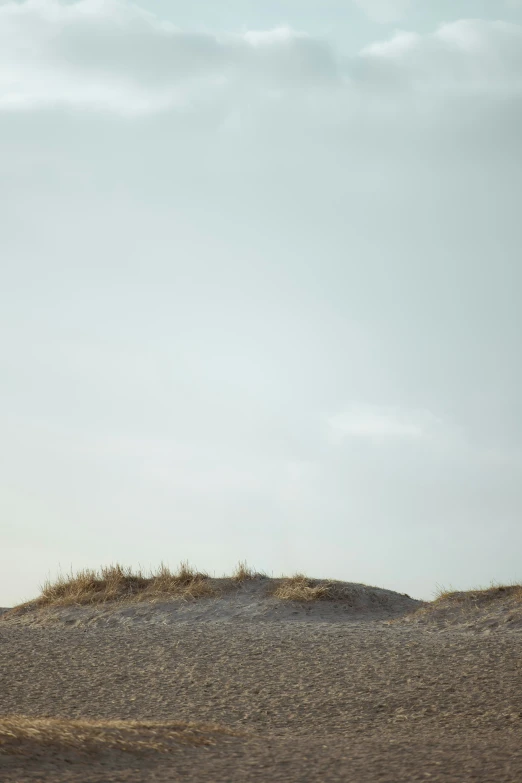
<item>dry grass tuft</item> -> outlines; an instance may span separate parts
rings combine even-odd
[[[284,578],[278,581],[272,593],[272,597],[287,601],[292,601],[309,602],[321,600],[345,600],[352,597],[352,592],[349,587],[340,582],[330,581],[322,581],[309,578],[301,574],[297,574],[292,577]]]
[[[55,581],[48,580],[44,583],[40,597],[35,602],[36,606],[61,606],[95,604],[125,600],[149,600],[163,597],[196,598],[218,596],[218,590],[209,583],[209,578],[207,574],[197,572],[184,561],[176,572],[172,572],[163,563],[158,570],[146,576],[140,571],[135,572],[118,564],[101,568],[97,571],[89,569],[59,576]]]
[[[213,745],[219,735],[239,736],[238,732],[213,724],[201,724],[182,722],[170,722],[164,723],[115,720],[110,721],[90,720],[75,720],[40,718],[28,718],[20,716],[9,716],[0,719],[0,755],[39,755],[43,752],[71,751],[90,754],[116,750],[135,754],[151,752],[171,752],[178,744],[199,745]]]
[[[457,592],[452,586],[447,587],[443,585],[437,583],[433,594],[434,596],[433,600],[435,601],[447,598]]]
[[[448,590],[439,586],[432,602],[425,604],[420,608],[404,617],[402,621],[434,624],[441,628],[459,626],[476,630],[488,630],[501,627],[519,628],[522,624],[522,585],[517,584],[509,585],[492,585],[486,588],[479,588],[466,591]]]
[[[231,578],[235,582],[241,583],[247,581],[255,579],[258,574],[252,569],[247,565],[246,561],[240,561],[237,566],[236,569]]]
[[[492,585],[487,588],[479,588],[467,591],[447,590],[442,587],[438,587],[433,605],[437,605],[449,603],[462,604],[468,603],[478,605],[484,605],[495,601],[509,599],[512,601],[522,603],[522,585],[518,584],[512,584],[510,585]]]

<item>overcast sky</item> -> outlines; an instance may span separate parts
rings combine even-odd
[[[142,0],[139,5],[111,0],[0,2],[0,386],[0,607],[33,597],[49,573],[118,561],[146,567],[185,560],[219,575],[242,559],[273,575],[296,572],[369,583],[430,599],[437,584],[458,588],[522,578],[522,367],[521,363],[522,127],[522,2],[497,0],[214,0]]]

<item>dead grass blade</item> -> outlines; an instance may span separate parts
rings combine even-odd
[[[98,753],[110,750],[116,750],[136,754],[153,751],[158,752],[171,752],[178,744],[193,745],[214,745],[220,736],[240,736],[239,733],[215,724],[198,724],[190,722],[168,722],[164,723],[115,720],[105,721],[73,720],[9,716],[0,719],[0,755],[28,755],[70,750],[80,753]]]

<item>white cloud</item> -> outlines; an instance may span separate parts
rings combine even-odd
[[[370,57],[381,58],[390,60],[404,57],[411,51],[422,45],[422,36],[416,33],[404,31],[397,31],[392,38],[384,41],[379,41],[371,44],[364,48],[362,52],[362,57]]]
[[[390,439],[419,439],[434,436],[443,429],[443,422],[429,411],[415,410],[411,411],[388,407],[380,407],[365,405],[352,405],[340,413],[328,418],[329,433],[333,441],[338,442],[347,438]]]
[[[60,106],[88,109],[108,109],[128,114],[157,112],[167,108],[189,109],[202,102],[210,103],[217,97],[225,102],[231,90],[242,95],[242,82],[246,80],[251,90],[289,89],[317,84],[336,79],[335,60],[329,48],[320,41],[287,28],[218,37],[213,35],[184,32],[135,6],[115,0],[81,0],[67,6],[54,0],[28,0],[24,3],[7,3],[0,8],[0,109],[8,110]]]
[[[369,68],[365,76],[388,87],[392,84],[430,90],[475,93],[495,92],[501,94],[522,94],[522,26],[501,21],[491,22],[479,20],[460,20],[439,27],[434,33],[424,35],[398,30],[391,39],[369,45],[360,53]]]
[[[227,118],[243,118],[243,113],[292,102],[292,117],[304,111],[316,121],[350,121],[351,112],[359,110],[361,100],[372,102],[371,88],[383,88],[390,99],[400,89],[411,86],[428,90],[522,92],[522,27],[510,23],[464,20],[444,25],[433,33],[424,35],[401,30],[389,39],[369,45],[355,58],[342,59],[326,42],[287,27],[218,36],[183,31],[136,6],[115,0],[84,0],[66,5],[53,0],[28,0],[22,3],[10,2],[0,6],[0,110],[11,111],[57,108],[68,108],[133,115],[173,111],[211,116],[213,127],[227,126]]]

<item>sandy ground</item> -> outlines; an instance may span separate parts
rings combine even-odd
[[[249,781],[342,781],[357,783],[420,781],[478,781],[485,783],[516,783],[522,779],[522,633],[500,625],[480,631],[395,621],[405,609],[400,596],[385,609],[338,606],[286,606],[274,617],[275,605],[246,609],[257,602],[254,588],[233,599],[244,603],[239,607],[182,606],[123,606],[102,610],[70,609],[0,622],[0,780],[8,782],[41,781],[111,783],[118,781],[208,781],[238,783]],[[1,718],[10,714],[57,718],[119,719],[155,722],[171,744],[169,752],[149,752],[96,748],[85,750],[28,742],[15,752],[2,742]],[[193,746],[167,737],[171,720],[219,724],[239,734],[214,734],[211,744]]]

